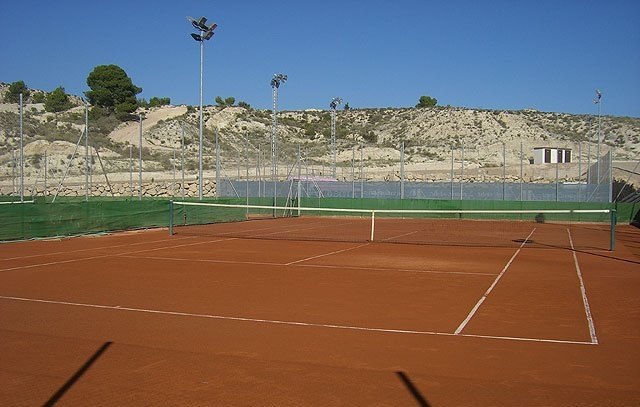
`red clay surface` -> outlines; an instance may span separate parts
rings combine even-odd
[[[590,246],[590,234],[573,229],[545,238],[550,229],[540,228],[530,238],[554,239],[551,245],[518,244],[512,247],[341,242],[249,239],[184,233],[168,236],[166,229],[50,241],[0,244],[0,405],[122,406],[127,405],[202,406],[284,405],[495,406],[640,406],[640,231],[629,226],[618,226],[617,251],[570,249],[569,236]],[[266,221],[256,221],[241,227],[275,228]],[[531,230],[513,231],[515,241],[524,239]],[[269,233],[291,226],[284,221]]]

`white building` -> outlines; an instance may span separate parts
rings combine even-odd
[[[534,147],[534,164],[557,163],[571,163],[571,149],[567,148],[547,147]]]

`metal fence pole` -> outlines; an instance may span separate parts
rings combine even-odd
[[[88,115],[88,105],[85,100],[85,171],[85,201],[88,201],[89,197],[89,175],[91,171],[91,164],[89,160],[89,138]]]
[[[588,187],[592,180],[591,179],[591,143],[592,142],[588,141],[587,150],[587,190],[588,192]]]
[[[261,197],[261,151],[260,146],[258,143],[257,152],[257,158],[256,173],[256,177],[258,188],[258,194],[257,192],[258,197]]]
[[[297,198],[298,216],[302,215],[300,209],[301,205],[301,199],[302,191],[301,176],[302,172],[301,163],[301,149],[300,144],[298,144],[297,163],[298,174],[297,181]]]
[[[143,134],[142,115],[140,115],[139,118],[139,200],[142,200],[143,191],[142,190],[142,176],[143,178],[142,171],[142,142]]]
[[[363,146],[360,146],[360,180],[361,185],[360,198],[362,199],[364,195],[364,183],[363,164]]]
[[[463,200],[463,194],[464,174],[464,146],[462,143],[461,148],[461,169],[460,188],[460,200]]]
[[[240,180],[241,178],[240,171],[241,161],[241,157],[240,159],[241,154],[240,149],[237,149],[236,153],[237,157],[237,179]]]
[[[132,146],[130,143],[129,148],[129,170],[130,174],[129,180],[130,196],[133,197],[133,169],[132,150]]]
[[[502,200],[504,201],[506,198],[506,147],[505,143],[502,144],[503,148],[503,161],[502,188]]]
[[[262,197],[262,193],[261,184],[263,175],[262,170],[261,161],[262,163],[262,153],[260,144],[257,145],[256,156],[256,179],[258,183],[258,192],[257,190],[258,197]]]
[[[17,161],[15,149],[12,149],[12,193],[15,194],[16,192],[16,165],[17,167],[16,159]]]
[[[558,173],[560,170],[560,165],[558,162],[558,157],[556,157],[556,202],[558,202],[558,197],[559,199],[558,192],[559,194],[558,185]]]
[[[454,147],[452,144],[451,149],[451,168],[450,175],[451,193],[451,200],[455,199],[454,198]]]
[[[523,201],[523,181],[524,183],[523,176],[523,144],[524,143],[520,142],[520,201]]]
[[[24,203],[24,160],[23,121],[23,95],[21,92],[19,95],[19,122],[20,144],[20,201]]]
[[[245,175],[246,175],[245,179],[246,189],[245,187],[246,195],[247,213],[248,215],[249,195],[249,140],[248,135],[249,134],[245,135],[245,163],[246,171]]]
[[[404,199],[404,186],[405,181],[404,176],[404,141],[401,141],[401,145],[400,147],[401,151],[400,158],[400,175],[401,179],[400,186],[400,199]]]
[[[613,194],[613,177],[612,170],[613,154],[613,150],[611,147],[609,150],[609,197],[608,202],[611,203],[613,198],[612,196]]]
[[[218,130],[216,129],[214,133],[215,135],[215,139],[216,161],[216,197],[219,198],[220,196],[221,186],[220,181],[221,173],[220,150]]]
[[[582,144],[580,141],[578,144],[578,175],[577,180],[578,182],[577,199],[578,202],[581,202],[582,177]]]
[[[353,146],[352,149],[352,160],[351,171],[352,189],[352,199],[356,198],[355,197],[355,146]]]
[[[185,197],[185,176],[184,155],[184,129],[181,125],[181,194],[183,201]]]
[[[46,196],[47,186],[47,152],[45,149],[44,156],[44,192]]]

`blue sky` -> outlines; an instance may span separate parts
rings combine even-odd
[[[204,16],[220,24],[213,39],[205,44],[204,83],[204,102],[212,104],[215,96],[233,96],[258,108],[271,108],[270,79],[274,73],[286,73],[290,79],[280,88],[279,109],[327,108],[332,97],[340,96],[353,107],[412,107],[421,95],[434,96],[440,105],[493,109],[523,109],[575,113],[596,113],[592,100],[596,89],[602,90],[602,114],[640,117],[640,0],[486,1],[345,1],[190,1],[120,1],[42,1],[26,0],[5,2],[0,9],[0,82],[25,81],[28,86],[49,91],[61,85],[70,93],[80,95],[87,90],[86,77],[96,65],[119,64],[143,91],[138,97],[170,97],[173,104],[198,104],[199,46],[189,35],[193,30],[185,16]]]

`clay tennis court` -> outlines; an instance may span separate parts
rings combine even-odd
[[[376,243],[339,239],[360,227],[343,219],[322,224],[301,218],[316,236],[336,236],[336,240],[298,238],[291,227],[296,219],[260,220],[233,225],[178,228],[172,237],[163,229],[44,241],[0,244],[0,404],[15,406],[52,405],[77,406],[163,405],[168,406],[253,405],[528,406],[637,406],[640,398],[640,232],[631,226],[618,225],[613,253],[590,240],[598,228],[567,228],[544,224],[502,228],[503,244],[497,243],[491,222],[473,224],[476,234],[486,237],[486,244],[464,244],[464,231],[458,231],[458,241],[391,243],[393,237],[408,232],[397,221],[380,230]],[[287,239],[272,238],[286,231]]]

